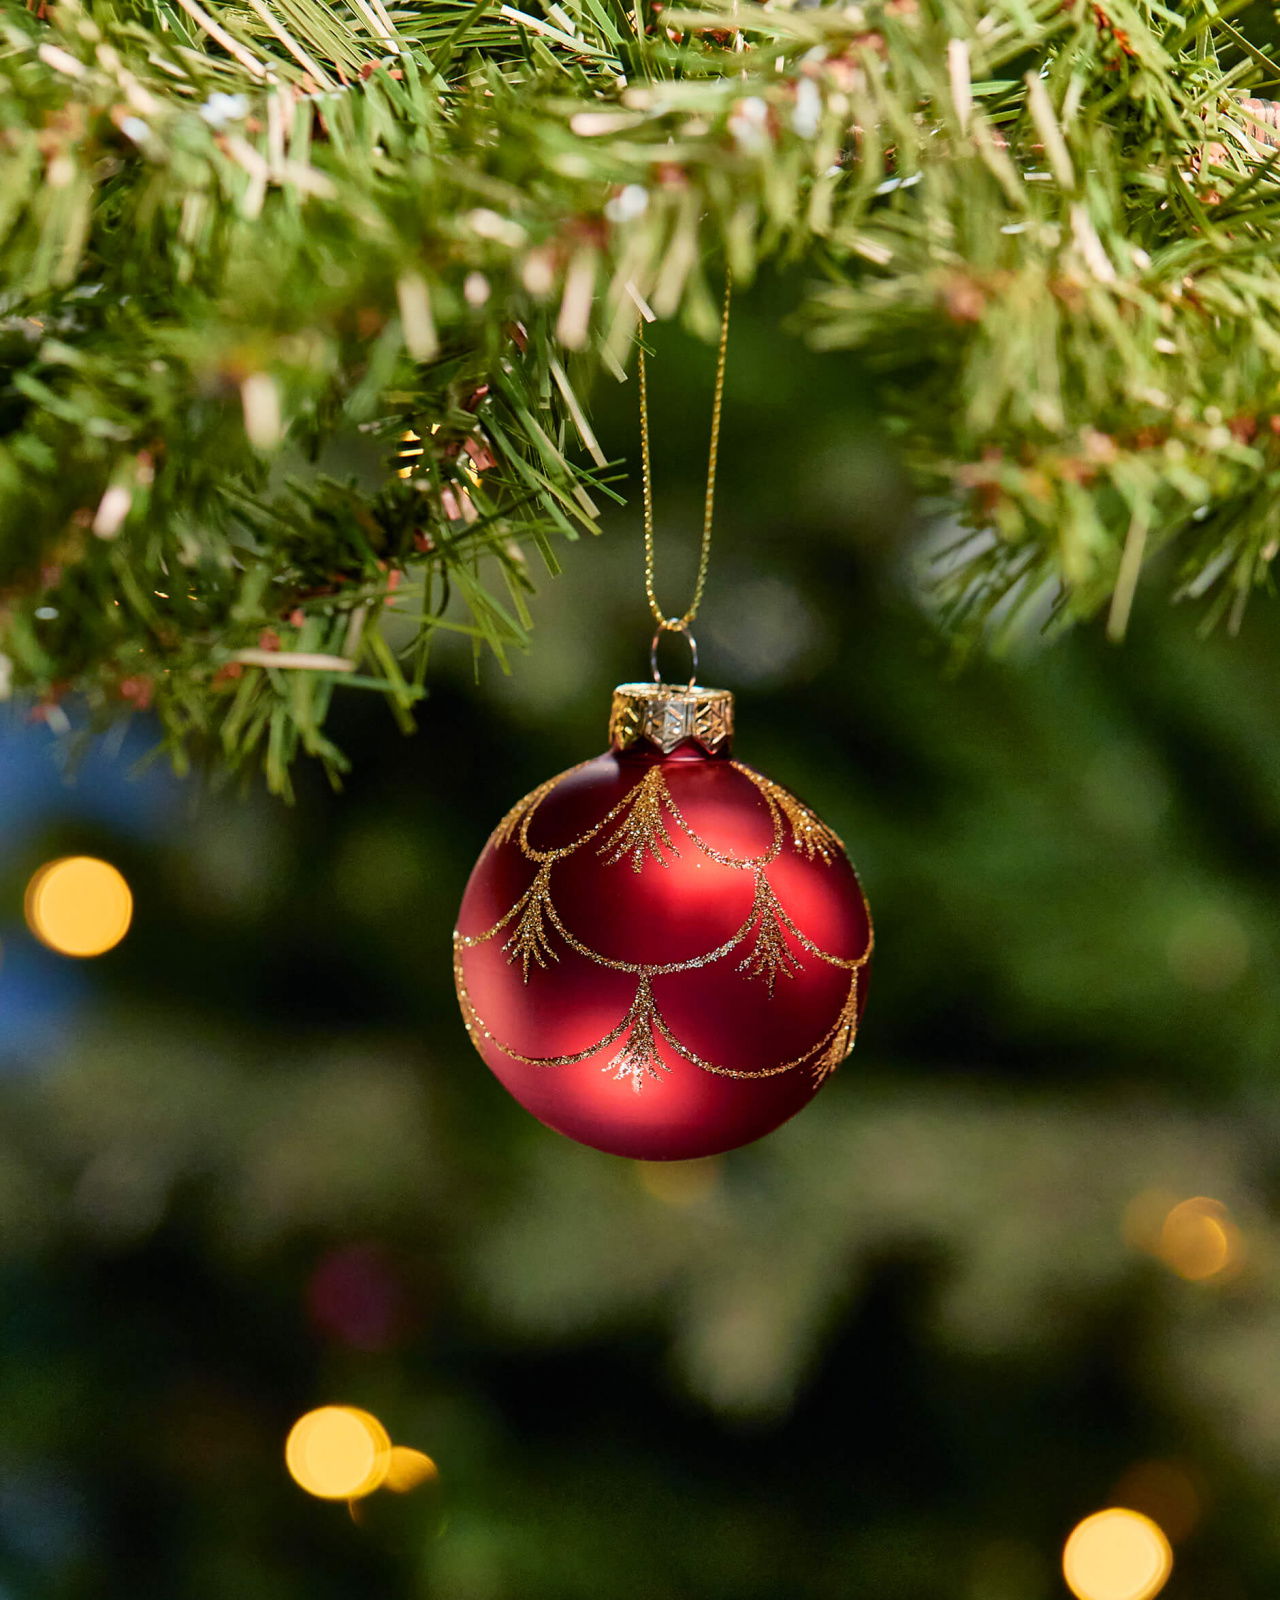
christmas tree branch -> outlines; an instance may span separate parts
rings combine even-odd
[[[1149,562],[1172,548],[1182,589],[1235,616],[1275,556],[1268,518],[1279,455],[1277,209],[1271,112],[1246,91],[1266,77],[1270,58],[1212,6],[893,0],[854,8],[714,7],[651,14],[600,0],[513,4],[181,0],[57,1],[43,17],[11,9],[0,23],[0,632],[9,679],[49,707],[75,691],[98,719],[152,705],[176,760],[210,749],[231,768],[261,759],[278,790],[300,750],[342,767],[323,726],[337,684],[377,687],[406,724],[425,683],[429,645],[438,628],[461,626],[500,656],[527,638],[528,550],[554,572],[559,542],[594,530],[610,476],[592,432],[586,398],[596,369],[623,370],[645,314],[715,330],[715,255],[745,281],[771,256],[822,266],[801,316],[820,344],[861,351],[880,382],[884,411],[921,479],[972,527],[937,577],[952,626],[970,632],[1029,613],[1077,618],[1107,607],[1118,634]]]

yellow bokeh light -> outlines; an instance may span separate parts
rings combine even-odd
[[[57,860],[42,867],[29,882],[25,899],[25,916],[31,931],[46,945],[64,955],[85,958],[101,955],[119,944],[130,928],[133,912],[133,897],[125,878],[113,865],[92,857],[79,856]]]
[[[403,1494],[438,1479],[439,1473],[435,1462],[423,1452],[408,1447],[396,1446],[391,1449],[388,1463],[382,1486],[391,1492]]]
[[[374,1492],[386,1478],[392,1453],[388,1435],[378,1419],[365,1411],[345,1406],[326,1406],[305,1414],[291,1429],[285,1448],[286,1464],[293,1479],[308,1493],[323,1499],[356,1499]]]
[[[1163,1588],[1172,1571],[1173,1559],[1170,1544],[1158,1525],[1137,1511],[1117,1507],[1103,1510],[1083,1520],[1070,1534],[1063,1552],[1063,1574],[1076,1600],[1151,1600]]]
[[[1175,1205],[1164,1219],[1156,1246],[1156,1253],[1170,1268],[1188,1281],[1201,1282],[1222,1276],[1228,1269],[1238,1266],[1243,1254],[1243,1241],[1224,1204],[1207,1197],[1194,1197]]]

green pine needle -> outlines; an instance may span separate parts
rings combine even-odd
[[[936,580],[950,627],[972,637],[1041,617],[1064,623],[1106,610],[1118,637],[1151,561],[1171,550],[1178,592],[1207,600],[1210,618],[1235,619],[1277,554],[1271,517],[1280,471],[1280,204],[1271,109],[1248,95],[1280,71],[1238,7],[1083,0],[872,0],[861,6],[713,5],[657,12],[606,0],[436,0],[412,8],[373,0],[55,0],[0,16],[0,678],[48,708],[74,693],[99,722],[152,707],[175,760],[261,766],[281,793],[300,753],[343,768],[323,729],[335,686],[377,687],[406,728],[424,690],[434,632],[461,627],[501,660],[528,641],[529,552],[554,573],[559,542],[593,532],[610,484],[590,428],[588,397],[596,370],[628,362],[643,307],[712,331],[717,256],[746,282],[768,258],[813,264],[802,320],[822,347],[858,350],[880,386],[881,409],[920,481],[972,533],[940,563]]]

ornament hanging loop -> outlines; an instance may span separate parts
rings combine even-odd
[[[696,640],[687,622],[677,618],[662,619],[651,643],[650,658],[653,681],[657,684],[661,684],[662,680],[657,657],[659,643],[664,633],[679,633],[687,640],[691,654],[691,669],[688,685],[689,690],[695,687],[698,667],[698,649]]]

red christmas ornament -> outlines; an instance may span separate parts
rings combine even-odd
[[[467,884],[454,937],[456,984],[467,1029],[484,1060],[512,1095],[539,1120],[576,1140],[607,1152],[645,1160],[688,1159],[718,1153],[760,1138],[803,1107],[853,1046],[873,936],[868,908],[839,839],[803,804],[775,782],[731,759],[733,702],[726,690],[629,683],[614,691],[610,751],[541,785],[509,811],[490,839]]]

